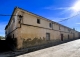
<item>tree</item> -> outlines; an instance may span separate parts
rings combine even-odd
[[[1,36],[0,35],[0,40],[3,39],[5,39],[5,37]]]

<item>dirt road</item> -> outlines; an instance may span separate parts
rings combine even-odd
[[[28,53],[21,55],[15,57],[80,57],[80,39],[79,39],[77,40],[76,40],[62,44],[48,48],[40,50],[34,52]]]

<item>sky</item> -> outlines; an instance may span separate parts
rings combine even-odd
[[[79,18],[80,15],[78,10],[78,12],[72,9],[72,8],[77,1],[80,1],[78,0],[0,0],[0,14],[11,15],[13,11],[14,7],[18,6],[19,7],[23,9],[27,10],[34,13],[44,17],[56,22],[57,22],[65,26],[72,28],[74,28],[78,31],[80,31],[79,27],[80,29],[80,16]],[[11,16],[0,16],[0,36],[5,36],[5,27],[7,24]],[[66,19],[68,18],[69,18],[69,19],[62,22],[59,21]],[[78,6],[77,8],[79,8]]]

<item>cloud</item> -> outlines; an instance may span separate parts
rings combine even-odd
[[[53,18],[58,20],[57,21],[57,22],[61,21],[64,20],[62,21],[69,19],[71,19],[79,15],[80,13],[80,12],[75,12],[73,9],[73,7],[58,7],[51,6],[47,7],[44,7],[44,9],[51,10],[61,10],[61,12],[57,14],[59,14],[59,16],[66,15],[66,17],[60,18]]]
[[[71,7],[58,7],[50,6],[48,7],[44,7],[44,9],[51,10],[64,10],[68,9],[68,10],[73,8]]]
[[[76,11],[72,8],[74,7],[56,7],[52,5],[52,6],[45,7],[42,9],[52,12],[50,11],[55,12],[53,14],[57,13],[56,14],[56,17],[52,17],[48,19],[52,19],[50,20],[55,21],[61,24],[65,24],[64,25],[72,28],[76,28],[80,31],[79,29],[80,27],[79,28],[80,22],[79,23],[80,16],[79,18],[80,14],[80,11]]]
[[[76,24],[80,24],[80,23],[76,23]]]
[[[49,19],[55,22],[59,21],[59,19],[54,17],[47,17],[47,19]]]
[[[45,10],[50,10],[53,11],[56,10],[57,13],[57,10],[60,10],[60,12],[58,13],[58,16],[64,15],[65,14],[66,16],[68,15],[69,18],[69,15],[72,15],[71,11],[72,12],[71,8],[72,9],[72,7],[54,7],[54,6],[44,7]],[[68,14],[66,15],[66,14]]]

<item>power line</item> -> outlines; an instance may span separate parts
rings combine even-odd
[[[21,18],[24,16],[20,15],[10,15],[0,14],[0,16],[17,16]]]
[[[17,15],[10,15],[0,14],[0,16],[19,16]]]
[[[66,20],[68,20],[80,14],[80,13],[78,14],[73,16],[62,20],[60,21],[57,22],[62,22]]]

